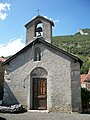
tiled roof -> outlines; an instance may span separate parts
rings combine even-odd
[[[90,71],[89,69],[88,73],[85,78],[84,82],[90,82]]]
[[[88,74],[81,74],[80,77],[80,81],[82,85],[83,83],[84,82],[90,82],[90,71],[89,69]]]
[[[0,58],[0,62],[3,62],[7,60],[4,58]]]
[[[82,85],[85,79],[86,75],[86,74],[81,74],[80,77],[80,82]]]

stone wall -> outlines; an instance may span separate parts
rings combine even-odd
[[[4,99],[3,98],[3,94],[4,84],[4,71],[5,67],[2,67],[1,63],[3,62],[0,62],[0,100]]]
[[[75,62],[71,63],[71,71],[72,69],[71,73],[71,77],[72,79],[71,84],[72,98],[72,106],[73,110],[71,111],[77,112],[77,111],[81,112],[82,110],[81,99],[80,95],[81,97],[81,90],[80,77],[80,66],[78,62],[74,61]]]
[[[52,24],[51,26],[50,22],[48,22],[45,20],[39,19],[34,20],[32,23],[30,23],[26,29],[26,45],[30,43],[34,40],[36,39],[35,34],[35,26],[37,22],[37,21],[41,21],[43,26],[42,30],[43,29],[42,33],[43,31],[43,37],[47,42],[51,43],[52,31]]]
[[[49,22],[43,21],[42,20],[43,28],[43,36],[46,41],[50,43],[51,43],[52,31],[52,26]]]
[[[26,45],[27,45],[33,41],[35,36],[35,24],[31,24],[33,25],[31,26],[30,27],[26,29]]]
[[[38,67],[40,67],[44,68],[47,72],[48,73],[47,78],[47,109],[50,111],[73,111],[74,109],[75,108],[78,113],[80,106],[78,106],[78,103],[80,103],[80,96],[79,92],[77,96],[75,94],[75,89],[77,94],[77,89],[80,90],[79,81],[80,65],[81,64],[77,63],[77,68],[76,67],[75,68],[76,64],[72,64],[74,63],[74,60],[66,55],[61,53],[60,52],[55,50],[52,48],[41,43],[38,44],[38,43],[33,46],[33,47],[28,49],[28,50],[23,53],[22,53],[15,58],[7,65],[6,70],[8,71],[8,75],[9,79],[5,78],[5,84],[4,103],[7,104],[11,104],[20,103],[24,105],[27,109],[31,109],[32,103],[32,91],[31,93],[32,80],[30,75],[33,70]],[[41,50],[41,61],[35,61],[33,60],[34,56],[34,47],[39,47]],[[74,82],[71,81],[76,80],[77,85],[74,86]],[[71,73],[77,73],[72,75],[74,76],[71,76]],[[78,97],[77,101],[76,98],[77,97]],[[77,103],[76,105],[73,103]],[[78,73],[75,72],[79,71],[78,72]]]

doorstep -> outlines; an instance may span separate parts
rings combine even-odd
[[[28,112],[38,112],[45,113],[49,113],[49,111],[47,110],[28,110]]]

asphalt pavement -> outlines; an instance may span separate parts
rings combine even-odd
[[[30,112],[26,112],[26,113],[15,114],[5,113],[0,113],[0,120],[90,120],[90,114],[85,114],[71,113],[72,114],[68,113],[51,113],[53,112],[49,113],[40,113],[32,112],[34,113]]]

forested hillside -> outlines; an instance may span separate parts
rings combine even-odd
[[[83,61],[84,62],[82,67],[81,69],[81,73],[87,73],[87,72],[90,67],[90,29],[83,29],[82,28],[83,32],[88,33],[88,35],[81,35],[79,32],[74,35],[62,36],[56,36],[52,38],[52,43],[57,46],[61,48],[62,49],[66,50],[66,51],[74,54],[81,58]]]

